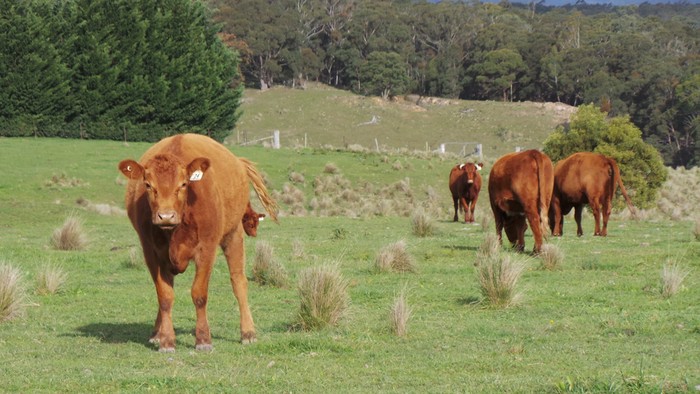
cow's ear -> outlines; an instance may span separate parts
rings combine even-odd
[[[144,169],[140,164],[133,160],[129,159],[120,162],[119,167],[120,171],[129,179],[139,179],[143,178],[144,174]]]
[[[477,170],[481,170],[483,167],[483,163],[478,163],[476,164]]]
[[[189,176],[189,181],[197,181],[201,180],[204,174],[210,166],[210,162],[209,159],[200,157],[193,160],[187,167],[187,172]]]

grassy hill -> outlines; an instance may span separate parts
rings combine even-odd
[[[266,91],[246,90],[242,107],[243,114],[234,133],[228,141],[234,144],[269,137],[274,130],[279,130],[282,146],[306,146],[317,147],[327,145],[338,147],[358,145],[374,150],[378,144],[382,149],[436,150],[441,143],[477,142],[483,144],[483,152],[486,157],[495,158],[520,146],[524,148],[539,148],[546,137],[559,125],[567,121],[575,108],[563,104],[526,102],[512,103],[422,98],[417,105],[418,96],[402,98],[390,102],[376,97],[365,97],[319,84],[309,84],[306,90],[278,87]],[[456,152],[462,149],[461,145],[447,145],[447,150]]]

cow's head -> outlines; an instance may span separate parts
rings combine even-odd
[[[182,163],[177,157],[167,154],[161,154],[154,157],[147,162],[143,166],[133,160],[123,160],[119,165],[119,170],[128,178],[144,184],[152,214],[152,223],[164,229],[173,229],[181,222],[187,202],[188,190],[190,183],[200,181],[210,166],[210,161],[205,158],[196,158],[188,164]]]
[[[474,163],[465,163],[460,165],[460,168],[464,173],[469,184],[473,184],[478,175],[478,171],[480,171],[484,164],[480,163],[476,164]]]
[[[257,233],[257,229],[259,222],[267,215],[254,212],[252,209],[248,209],[244,215],[242,221],[243,227],[246,234],[252,237],[256,237]]]

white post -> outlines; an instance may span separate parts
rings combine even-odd
[[[483,161],[483,148],[481,143],[480,143],[476,145],[476,153],[481,161],[482,159]]]
[[[441,144],[440,145],[439,152],[441,153],[445,153],[445,144],[443,143]]]
[[[279,130],[274,130],[273,135],[273,149],[280,149],[280,139]]]

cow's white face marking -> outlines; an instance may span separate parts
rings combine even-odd
[[[203,176],[203,172],[201,170],[197,170],[192,173],[190,179],[188,180],[192,181],[192,182],[201,180]]]

